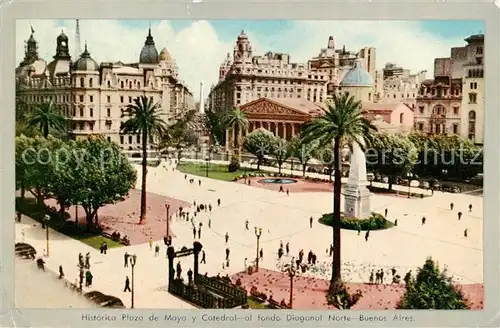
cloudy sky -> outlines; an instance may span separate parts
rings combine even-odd
[[[377,69],[382,68],[386,62],[392,62],[416,72],[424,69],[428,71],[428,77],[432,76],[434,58],[449,56],[451,47],[465,45],[464,38],[471,34],[484,33],[484,24],[479,21],[277,21],[227,21],[154,21],[132,20],[80,20],[81,49],[86,40],[91,56],[98,62],[109,61],[137,62],[150,23],[158,52],[165,46],[178,64],[181,75],[198,99],[200,81],[204,81],[206,94],[211,84],[218,80],[218,68],[227,53],[233,51],[235,40],[243,28],[253,45],[254,54],[261,55],[268,51],[283,52],[290,53],[292,62],[303,62],[319,53],[320,48],[324,48],[330,35],[335,37],[336,47],[341,48],[344,44],[347,50],[356,51],[365,46],[376,46]],[[16,39],[16,55],[17,63],[21,62],[24,52],[24,42],[30,36],[30,24],[34,28],[40,54],[44,59],[50,61],[55,53],[56,37],[63,31],[69,36],[73,53],[76,20],[19,20],[17,24]]]

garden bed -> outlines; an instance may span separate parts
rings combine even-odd
[[[394,226],[394,224],[383,217],[383,215],[373,212],[370,218],[364,219],[352,218],[348,218],[341,214],[341,228],[348,230],[359,230],[363,231],[372,230],[381,230],[390,228]],[[323,216],[317,220],[320,223],[329,226],[333,226],[333,213],[323,214]]]

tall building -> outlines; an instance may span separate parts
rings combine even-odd
[[[483,144],[484,138],[484,34],[477,34],[464,39],[467,43],[464,47],[451,48],[451,56],[447,58],[436,58],[434,64],[434,79],[424,81],[421,86],[417,98],[417,108],[415,112],[415,128],[419,131],[430,134],[456,134],[469,139],[478,144]]]
[[[232,56],[228,53],[226,58],[219,68],[219,82],[212,87],[208,99],[210,111],[224,111],[264,97],[273,98],[303,99],[315,103],[322,103],[336,90],[348,70],[352,68],[356,59],[362,60],[370,75],[375,76],[375,48],[363,48],[357,53],[346,51],[345,46],[340,49],[336,49],[333,36],[329,38],[326,48],[320,50],[319,54],[305,63],[292,63],[289,54],[269,52],[261,56],[255,55],[250,40],[243,30],[237,38]]]
[[[56,40],[56,52],[52,61],[48,63],[39,57],[38,45],[33,32],[28,40],[24,58],[16,70],[16,97],[30,105],[52,101],[55,105],[70,121],[70,133],[75,139],[84,138],[92,134],[102,134],[109,140],[116,142],[127,150],[139,150],[141,135],[125,135],[120,132],[121,126],[126,119],[123,114],[128,104],[132,103],[136,97],[145,96],[160,104],[162,109],[162,118],[169,124],[173,123],[187,111],[194,108],[193,96],[183,81],[179,78],[177,66],[165,47],[158,55],[150,28],[137,63],[127,64],[120,62],[104,62],[99,64],[92,58],[87,44],[78,59],[73,61],[69,53],[68,38],[62,31]]]

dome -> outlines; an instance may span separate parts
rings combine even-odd
[[[61,33],[57,38],[58,41],[67,41],[68,39],[68,38],[62,30]]]
[[[354,67],[349,70],[344,76],[342,81],[339,86],[347,87],[352,86],[369,87],[373,86],[373,78],[369,72],[365,70],[362,66],[362,59],[358,58],[354,62]]]
[[[99,66],[95,60],[91,58],[90,53],[89,53],[87,48],[87,44],[85,44],[85,49],[78,60],[74,63],[73,68],[73,70],[78,71],[97,71],[99,70]]]
[[[158,64],[159,62],[159,58],[157,50],[152,36],[151,35],[151,29],[149,29],[149,33],[147,37],[144,45],[142,49],[140,54],[139,63],[144,64]]]
[[[159,56],[159,60],[162,61],[171,62],[173,61],[171,56],[167,48],[163,48],[160,53]]]
[[[245,33],[243,29],[238,37],[238,39],[248,39],[248,37]]]

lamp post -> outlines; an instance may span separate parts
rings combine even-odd
[[[208,179],[209,165],[210,158],[208,155],[205,159],[206,163],[206,176]]]
[[[410,172],[409,171],[406,175],[406,176],[408,179],[408,197],[409,199],[411,194],[410,191],[412,178],[414,177],[414,174]]]
[[[291,261],[291,263],[285,266],[284,272],[287,272],[290,279],[290,285],[289,306],[291,310],[293,307],[293,280],[296,274],[296,269],[294,263],[294,258],[292,258]]]
[[[257,237],[257,241],[256,258],[256,267],[255,272],[258,272],[259,268],[259,256],[260,242],[260,238],[262,234],[262,228],[260,228],[254,227],[255,236]]]
[[[43,218],[46,230],[46,256],[49,257],[49,225],[50,217],[49,215],[45,215],[44,220]]]
[[[134,268],[136,263],[137,255],[135,254],[130,257],[131,270],[132,274],[132,279],[131,298],[131,308],[134,308],[134,293],[135,289],[134,282]]]
[[[170,227],[170,213],[169,215],[170,207],[170,203],[169,205],[166,201],[165,205],[166,211],[166,235],[168,239]]]

